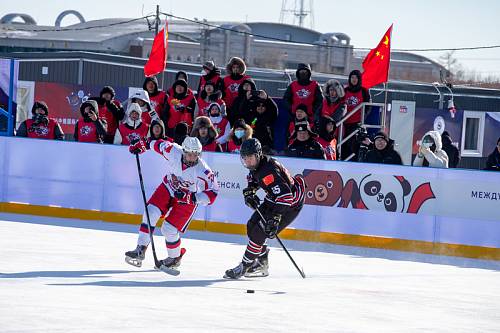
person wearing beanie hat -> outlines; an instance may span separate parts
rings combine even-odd
[[[223,98],[227,106],[228,110],[232,108],[233,103],[235,99],[238,95],[240,85],[242,84],[244,80],[250,79],[250,76],[245,74],[246,70],[246,65],[243,59],[236,57],[232,57],[226,66],[226,70],[227,74],[223,80],[223,84],[222,88]]]
[[[307,106],[308,114],[308,121],[313,124],[319,121],[320,114],[323,100],[323,95],[319,84],[317,81],[311,80],[311,68],[309,64],[299,63],[296,72],[296,78],[287,88],[284,94],[283,99],[286,108],[290,115],[290,119],[294,118],[297,107],[300,104],[304,104]]]
[[[107,124],[105,119],[99,118],[98,110],[99,110],[98,104],[95,100],[89,99],[81,104],[80,108],[80,112],[82,117],[76,122],[75,127],[74,135],[75,141],[81,142],[96,143],[103,143],[106,136],[107,130]]]
[[[487,158],[485,170],[496,171],[500,171],[500,136],[497,141],[496,146],[491,154]]]
[[[319,135],[317,140],[321,145],[324,149],[327,160],[336,160],[336,156],[337,134],[336,125],[335,121],[331,118],[327,116],[323,116],[320,120],[319,129]]]
[[[242,143],[250,138],[252,138],[253,132],[252,128],[242,119],[238,119],[231,130],[230,133],[226,151],[232,153],[240,153],[240,148]]]
[[[323,149],[319,142],[315,139],[319,136],[314,132],[312,131],[307,120],[296,123],[294,133],[292,137],[292,142],[285,151],[285,155],[291,157],[300,157],[316,159],[326,159],[326,157]]]
[[[178,81],[179,80],[183,80],[187,83],[189,82],[188,80],[188,76],[187,72],[183,71],[178,71],[175,76],[175,78],[174,82]],[[171,96],[175,93],[174,92],[173,86],[169,88],[167,92],[168,95]],[[190,89],[188,85],[187,90],[187,94],[190,95],[194,96],[194,94],[191,88]]]
[[[194,95],[188,93],[188,86],[186,81],[182,79],[178,79],[172,86],[173,95],[169,95],[165,104],[165,108],[162,114],[162,119],[166,125],[167,131],[167,135],[172,136],[173,130],[178,122],[183,121],[187,123],[190,128],[193,123],[194,113],[197,112],[197,104]]]
[[[98,103],[99,111],[98,109],[99,118],[106,120],[107,126],[107,131],[105,139],[105,143],[113,143],[114,135],[118,126],[120,122],[124,118],[125,112],[120,102],[115,99],[115,90],[110,86],[104,86],[100,92],[99,97],[94,97],[88,98],[94,100]]]
[[[374,143],[365,155],[361,162],[374,163],[384,164],[403,165],[402,159],[400,155],[394,148],[394,141],[388,137],[388,136],[385,132],[381,131],[375,135],[373,139]]]
[[[288,144],[291,144],[292,138],[294,134],[295,128],[295,124],[298,122],[306,121],[308,120],[307,115],[308,107],[304,104],[299,104],[296,109],[296,111],[293,119],[290,121],[288,130],[287,135],[287,140]]]
[[[163,91],[159,90],[158,81],[155,75],[151,77],[146,77],[143,86],[143,90],[147,91],[150,102],[152,108],[157,114],[161,114],[165,107],[165,103],[167,98],[167,94]]]
[[[64,134],[59,123],[55,119],[49,118],[49,109],[46,103],[42,101],[36,101],[33,106],[31,112],[31,119],[26,120],[21,123],[16,132],[16,136],[33,138],[46,139],[64,140]]]
[[[220,92],[222,96],[223,80],[221,76],[221,70],[215,65],[214,61],[210,60],[203,64],[200,78],[197,90],[197,96],[198,98],[202,91],[203,93],[206,83],[210,81],[214,86],[214,92]]]
[[[220,106],[222,115],[226,116],[226,105],[222,97],[222,93],[218,90],[216,90],[215,84],[211,81],[207,81],[204,85],[203,91],[197,95],[197,105],[198,107],[194,115],[195,119],[199,116],[209,116],[209,107],[212,103],[216,103]]]

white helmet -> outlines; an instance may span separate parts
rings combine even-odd
[[[183,163],[189,166],[193,166],[197,164],[198,162],[198,158],[194,161],[187,161],[186,157],[185,156],[186,153],[196,153],[198,156],[201,155],[202,149],[202,145],[198,138],[194,137],[191,137],[187,136],[184,140],[182,144],[182,148],[184,153],[183,156]]]

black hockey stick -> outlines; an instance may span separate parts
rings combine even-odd
[[[139,157],[139,154],[135,154],[137,164],[137,168],[139,177],[143,200],[147,219],[148,225],[148,230],[150,238],[155,266],[156,268],[160,268],[161,265],[158,260],[155,249],[152,230],[150,219],[145,192],[144,185],[141,168]]]
[[[300,269],[285,246],[277,234],[275,237],[293,264],[301,276],[301,277],[305,279],[306,277],[305,273]],[[261,221],[260,225],[263,230],[264,230],[264,226],[263,223],[266,223],[266,220],[258,208],[255,208],[255,210],[260,216],[262,221]]]

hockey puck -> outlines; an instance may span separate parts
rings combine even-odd
[[[252,290],[250,289],[245,292],[249,293],[255,293],[255,290]]]

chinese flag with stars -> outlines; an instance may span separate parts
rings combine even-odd
[[[167,56],[168,36],[168,26],[166,21],[163,28],[155,37],[153,42],[151,51],[147,62],[144,67],[144,73],[147,77],[155,75],[165,70]]]
[[[378,84],[383,83],[388,81],[390,57],[391,40],[392,30],[393,25],[391,25],[379,43],[377,47],[369,52],[362,64],[364,71],[362,75],[362,86],[368,89]]]

